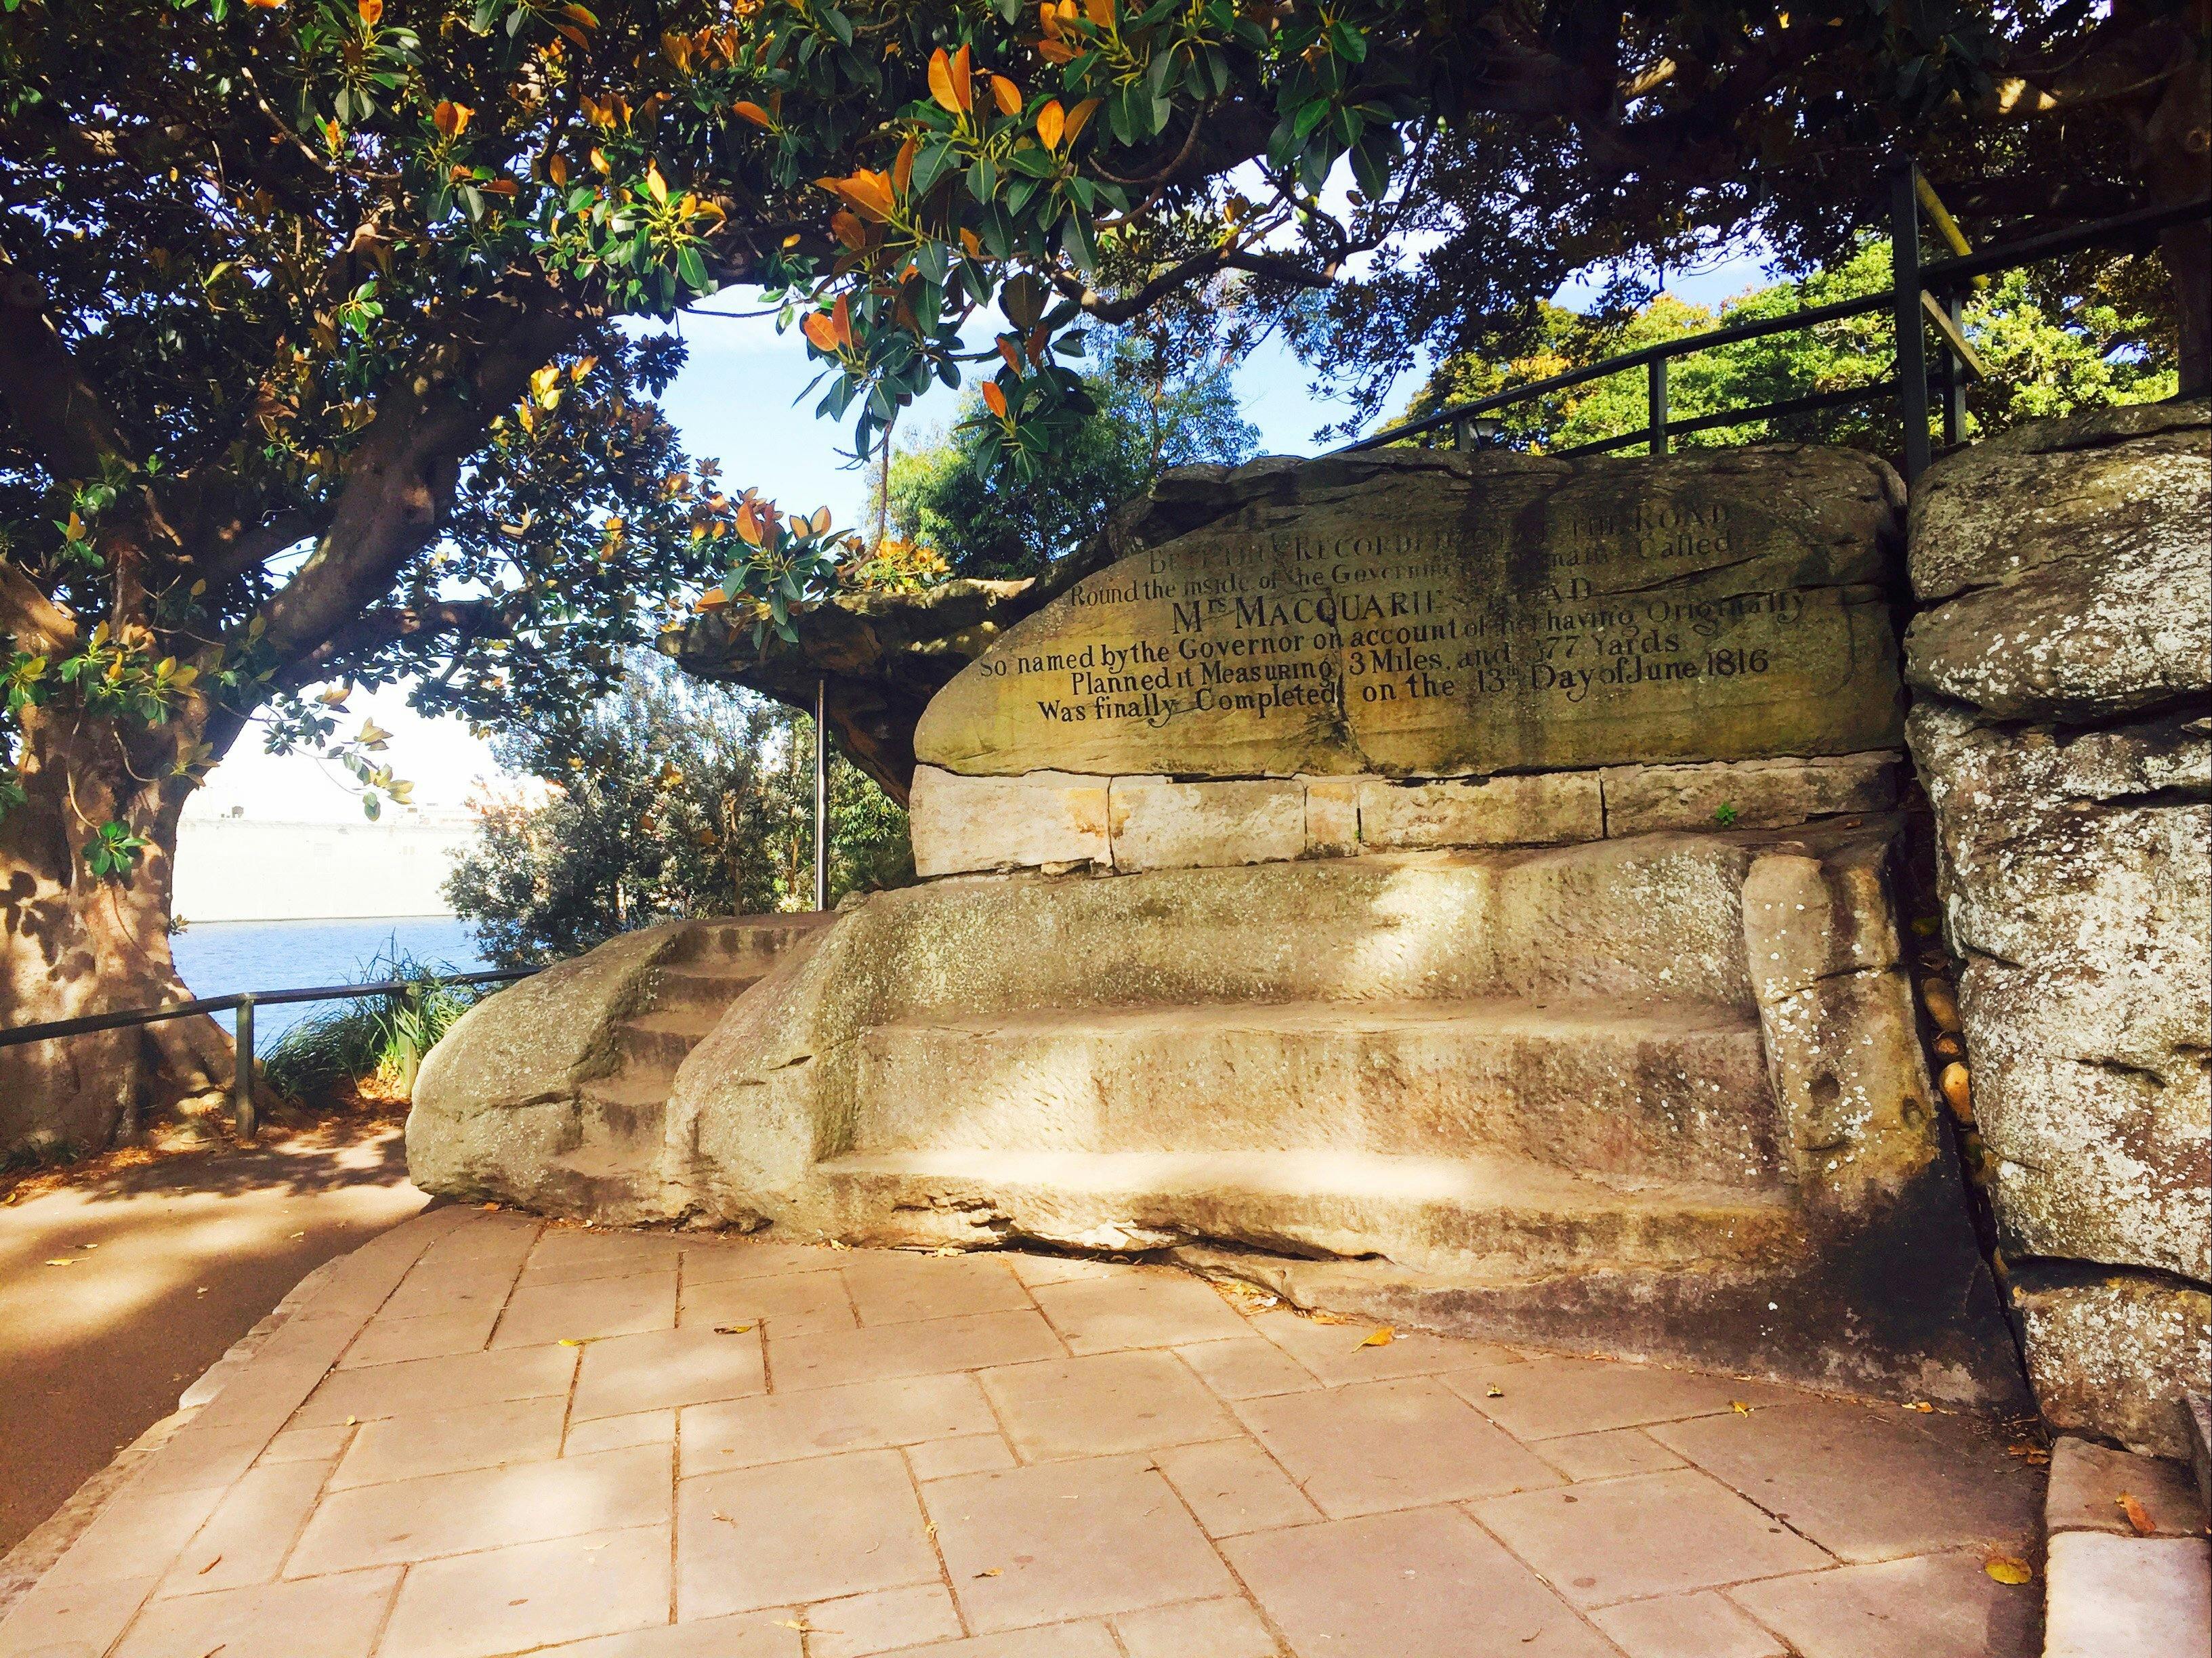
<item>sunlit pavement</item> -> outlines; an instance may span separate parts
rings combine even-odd
[[[14,1545],[146,1427],[175,1409],[179,1394],[313,1267],[421,1210],[426,1197],[408,1183],[398,1128],[384,1126],[327,1146],[304,1138],[257,1151],[174,1157],[120,1171],[95,1183],[0,1206],[0,1552]]]
[[[914,1649],[942,1658],[1578,1658],[2022,1657],[2034,1649],[2039,1585],[2004,1586],[1985,1570],[1993,1557],[2033,1558],[2044,1477],[1983,1423],[1669,1370],[1577,1360],[1308,1319],[1167,1269],[1007,1254],[950,1258],[543,1226],[514,1214],[441,1207],[386,1233],[335,1266],[220,1394],[164,1445],[0,1626],[0,1656],[56,1651],[125,1658],[477,1658],[527,1651],[579,1658],[844,1658]]]

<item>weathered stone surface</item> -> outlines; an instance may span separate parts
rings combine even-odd
[[[2212,1078],[2207,1072],[2208,1029],[2212,1029],[2212,769],[2203,720],[2184,716],[2087,732],[1991,728],[1959,709],[1929,704],[1914,711],[1910,732],[1937,816],[1948,929],[1966,964],[1960,981],[1978,1123],[2000,1165],[1996,1209],[2008,1252],[2151,1266],[2205,1280],[2212,1272]]]
[[[2048,1556],[2045,1658],[2201,1658],[2212,1623],[2212,1545],[2200,1538],[2124,1539],[2091,1532],[2069,1532],[2052,1539]]]
[[[1440,847],[1554,844],[1601,839],[1604,820],[1598,774],[1588,771],[1411,783],[1362,778],[1358,794],[1361,840],[1367,847],[1401,850]]]
[[[2197,399],[2031,424],[1954,455],[1931,470],[1912,502],[1911,569],[1917,596],[1937,606],[1915,619],[1907,636],[1908,683],[2008,719],[2094,720],[2146,708],[2204,687],[2212,649],[2212,608],[2205,601],[2208,522],[2212,522],[2212,402]]]
[[[1901,756],[1887,750],[1865,754],[1665,766],[1608,767],[1602,771],[1605,834],[1613,836],[1668,830],[1707,829],[1722,821],[1747,829],[1786,826],[1824,816],[1885,811],[1895,806]]]
[[[1295,780],[1205,781],[1187,783],[1157,778],[1115,778],[1110,787],[1112,862],[1117,871],[1236,865],[1296,859],[1308,850],[1304,787]]]
[[[1101,774],[1439,776],[1621,762],[1861,752],[1895,743],[1899,705],[1892,629],[1880,586],[1895,531],[1894,480],[1880,464],[1844,452],[1778,446],[1649,463],[1379,452],[1233,473],[1222,486],[1237,513],[1087,575],[1015,629],[932,701],[915,738],[921,760],[956,772],[1007,774],[1050,768]]]
[[[2212,1373],[2212,1293],[2171,1277],[2056,1262],[2025,1264],[2014,1272],[2012,1302],[2023,1326],[2030,1378],[2045,1418],[2057,1429],[2110,1437],[2142,1454],[2181,1458],[2188,1455],[2179,1406],[2186,1392]]]
[[[1045,772],[1012,778],[969,778],[921,766],[915,771],[909,823],[917,874],[924,877],[1000,869],[1108,865],[1111,861],[1108,779]]]
[[[2072,1436],[2060,1436],[2053,1444],[2045,1510],[2046,1534],[2069,1530],[2093,1530],[2131,1536],[2137,1534],[2135,1521],[2120,1498],[2131,1496],[2151,1534],[2173,1536],[2203,1534],[2202,1501],[2187,1464],[2118,1450]]]
[[[1308,852],[1316,856],[1340,856],[1356,854],[1359,850],[1359,785],[1357,780],[1304,778]]]

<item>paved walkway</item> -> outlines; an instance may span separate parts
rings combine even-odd
[[[1016,1254],[951,1258],[546,1227],[507,1213],[447,1208],[424,1214],[340,1261],[230,1382],[172,1436],[0,1626],[3,1658],[479,1658],[526,1652],[573,1658],[846,1658],[914,1649],[936,1658],[2025,1658],[2034,1650],[2040,1584],[2004,1587],[1984,1570],[1993,1554],[2034,1558],[2043,1474],[1972,1422],[1666,1370],[1581,1361],[1304,1319],[1170,1270]]]
[[[421,1210],[427,1196],[410,1184],[398,1125],[356,1125],[342,1119],[253,1150],[166,1157],[0,1206],[0,1553],[10,1548],[139,1434],[174,1409],[178,1395],[307,1272]]]

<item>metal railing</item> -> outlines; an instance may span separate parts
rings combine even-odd
[[[1940,407],[1947,446],[1956,446],[1963,436],[1966,381],[1986,374],[1960,325],[1960,296],[1991,274],[2096,246],[2135,241],[2191,219],[2212,217],[2212,197],[2178,206],[2144,210],[1974,252],[1926,179],[1909,164],[1892,177],[1893,287],[1887,290],[1659,343],[1460,404],[1369,436],[1332,452],[1344,454],[1392,445],[1451,427],[1457,449],[1480,448],[1477,423],[1497,411],[1583,384],[1641,368],[1646,374],[1646,425],[1633,431],[1549,452],[1564,457],[1642,446],[1653,456],[1666,455],[1674,436],[1897,398],[1903,427],[1902,471],[1909,488],[1932,459],[1929,415]],[[1868,384],[1678,420],[1669,415],[1668,365],[1673,359],[1734,343],[1886,310],[1893,315],[1898,347],[1891,376]],[[1923,210],[1954,256],[1929,263],[1921,258],[1921,216]],[[1938,334],[1940,364],[1930,378],[1925,331],[1932,325]]]
[[[435,984],[481,984],[516,981],[543,970],[539,967],[456,973],[366,984],[236,993],[146,1008],[126,1010],[0,1029],[0,1048],[118,1029],[145,1025],[175,1018],[235,1011],[235,1057],[231,1089],[237,1139],[250,1145],[258,1135],[258,1109],[252,1085],[256,1068],[254,1022],[255,1007],[329,1000],[357,1000]]]

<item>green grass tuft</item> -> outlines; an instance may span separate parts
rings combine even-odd
[[[403,989],[338,1005],[287,1029],[262,1060],[263,1078],[279,1093],[304,1101],[327,1095],[342,1085],[371,1084],[389,1095],[408,1096],[423,1056],[482,994],[481,987],[450,982],[450,964],[427,963],[396,948],[364,963],[356,982],[404,981]]]

